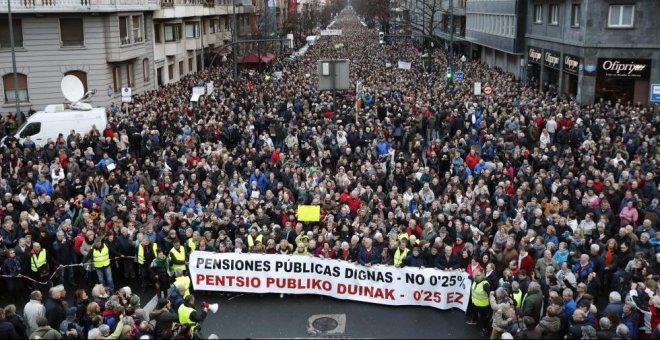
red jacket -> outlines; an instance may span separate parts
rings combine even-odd
[[[519,267],[522,271],[523,268],[527,273],[527,275],[531,275],[534,271],[535,266],[535,262],[533,258],[528,254],[526,256],[520,260],[520,264]]]
[[[465,162],[468,168],[470,168],[470,170],[474,170],[474,167],[478,164],[479,160],[479,156],[475,151],[474,155],[473,153],[469,153],[467,156],[465,160]]]

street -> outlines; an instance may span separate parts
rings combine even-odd
[[[458,310],[450,310],[442,311],[427,307],[395,307],[341,300],[319,296],[303,295],[287,295],[282,298],[277,294],[234,294],[229,297],[225,296],[217,297],[219,293],[198,293],[197,300],[220,304],[217,314],[210,314],[202,325],[204,337],[215,334],[222,338],[301,338],[316,337],[367,338],[479,338],[477,328],[466,325],[464,312]],[[315,315],[330,315],[340,321],[336,323],[330,320],[330,326],[337,326],[335,334],[316,335],[308,332],[308,320]],[[322,326],[324,320],[319,320],[315,326]],[[342,325],[342,316],[345,316],[345,325]],[[339,328],[345,326],[344,332]],[[452,324],[460,326],[454,328]]]

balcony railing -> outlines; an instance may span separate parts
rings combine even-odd
[[[158,4],[157,0],[5,0],[0,0],[0,13],[6,12],[7,5],[8,1],[11,1],[12,11],[19,12],[61,12],[82,11],[105,12],[110,12],[120,10],[154,10],[158,8]]]

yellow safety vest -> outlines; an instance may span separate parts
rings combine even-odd
[[[409,249],[406,248],[402,253],[400,248],[397,248],[397,249],[394,255],[394,266],[399,267],[401,266],[404,260],[409,252]]]
[[[177,251],[175,247],[170,250],[170,254],[174,254],[175,259],[179,261],[185,261],[185,255],[186,257],[185,249],[184,247],[180,247],[180,251]],[[180,269],[183,271],[187,270],[186,269],[186,265],[184,264],[172,264],[172,271],[177,271],[175,270]]]
[[[253,235],[248,235],[247,240],[248,244],[248,248],[250,251],[253,247],[255,243],[255,239],[251,236]],[[256,241],[263,243],[263,236],[264,235],[260,234],[256,237]]]
[[[190,295],[189,288],[191,283],[191,279],[187,276],[181,276],[176,278],[174,284],[179,283],[180,283],[185,287],[184,298]]]
[[[472,294],[471,299],[473,304],[478,307],[485,307],[489,306],[490,301],[485,289],[484,288],[484,284],[488,281],[484,280],[478,283],[476,281],[472,283]]]
[[[195,250],[196,250],[196,244],[192,238],[189,238],[187,242],[188,247],[191,252]]]
[[[145,260],[143,245],[140,244],[138,248],[138,258],[137,260],[138,264],[144,264]],[[154,256],[157,256],[157,245],[156,243],[152,243],[152,247],[154,254]]]
[[[46,251],[42,249],[40,253],[38,254],[33,254],[31,257],[31,268],[32,272],[37,273],[40,267],[47,265]]]
[[[102,249],[100,251],[95,248],[94,247],[92,251],[93,259],[93,265],[95,269],[99,269],[104,268],[110,265],[110,262],[109,251],[106,245],[104,244]]]
[[[190,321],[190,316],[195,310],[196,309],[186,306],[184,305],[186,304],[181,304],[177,311],[179,323],[183,325],[192,325],[196,323],[191,320]]]
[[[513,296],[516,303],[516,307],[519,308],[521,308],[522,301],[523,297],[523,294],[521,290],[520,290],[516,293],[517,292],[513,292]]]

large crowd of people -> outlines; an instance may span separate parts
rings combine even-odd
[[[658,191],[657,112],[633,103],[602,101],[586,106],[575,104],[571,95],[540,90],[480,61],[459,62],[466,79],[448,84],[443,71],[447,54],[433,49],[430,66],[422,64],[422,46],[405,39],[391,39],[384,45],[348,10],[338,16],[333,28],[342,28],[342,36],[325,36],[294,61],[279,58],[273,65],[254,71],[243,70],[234,82],[229,64],[209,68],[158,89],[135,95],[127,111],[116,106],[109,110],[108,127],[82,135],[71,130],[42,148],[10,139],[2,150],[0,189],[0,251],[4,300],[13,303],[0,310],[0,338],[136,339],[142,337],[191,337],[194,326],[205,318],[208,305],[196,308],[185,261],[193,250],[315,256],[370,265],[429,267],[467,272],[473,280],[466,322],[492,338],[660,338],[660,230],[658,226]],[[364,93],[359,99],[354,91],[317,92],[316,60],[330,58],[350,58],[351,79],[364,85]],[[159,298],[156,309],[146,314],[135,294],[121,283],[135,290],[156,287]],[[299,204],[321,205],[321,220],[317,223],[297,222],[296,209]],[[190,106],[191,87],[213,80],[216,91]],[[474,96],[472,81],[492,84],[493,96]],[[99,282],[91,292],[72,286],[90,279]],[[66,287],[75,289],[74,304],[65,304]],[[397,69],[398,60],[413,62],[411,70]],[[29,301],[18,314],[15,304],[29,294]]]

